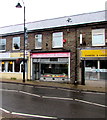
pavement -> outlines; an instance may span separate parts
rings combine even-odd
[[[30,81],[26,80],[25,80],[24,84],[22,80],[5,79],[0,79],[0,82],[13,83],[19,84],[32,85],[38,86],[49,87],[61,88],[66,89],[72,89],[79,90],[83,91],[81,90],[85,91],[98,92],[107,92],[107,87],[106,85],[107,81],[105,80],[86,80],[86,81],[85,85],[79,85],[81,84],[76,85],[69,83],[52,82],[43,81],[37,80],[33,81],[35,80],[28,80]]]

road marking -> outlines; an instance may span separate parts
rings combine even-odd
[[[21,93],[33,96],[40,97],[42,96],[39,95],[30,93],[22,91],[18,91]]]
[[[68,100],[71,101],[71,100],[74,100],[79,102],[82,102],[82,103],[87,103],[87,104],[95,105],[100,107],[107,107],[106,105],[98,104],[98,103],[88,102],[88,101],[80,100],[80,99],[73,99],[73,98],[50,97],[50,96],[41,96],[36,94],[28,93],[28,92],[24,92],[24,91],[16,91],[16,90],[6,90],[6,89],[2,89],[2,90],[4,90],[4,91],[11,91],[11,92],[20,92],[20,93],[26,94],[26,95],[31,95],[31,96],[39,97],[40,98],[40,97],[45,99],[46,98],[46,99],[59,99],[59,100]],[[1,89],[0,89],[1,90]]]
[[[42,96],[42,98],[55,99],[65,100],[69,100],[69,101],[73,100],[84,103],[90,104],[102,107],[107,107],[106,105],[104,105],[96,103],[86,101],[78,99],[66,98],[54,97]]]
[[[102,107],[107,107],[106,105],[104,105],[96,103],[86,101],[77,99],[74,100],[80,102],[81,102],[94,105]]]
[[[38,97],[42,97],[39,95],[30,93],[22,91],[15,90],[11,90],[1,89],[0,90],[5,91],[15,92],[19,92],[25,94]]]
[[[47,89],[57,89],[53,87],[45,87],[39,86],[35,86],[35,88]]]
[[[33,88],[35,86],[28,85],[25,87],[29,87]]]
[[[81,91],[81,93],[85,93],[92,94],[98,94],[105,95],[105,93],[95,92],[88,92],[90,91],[84,92],[86,91]]]
[[[41,97],[44,98],[50,99],[54,99],[67,100],[74,100],[71,98],[67,98],[55,97],[43,96]]]
[[[49,119],[47,118],[52,119],[57,119],[57,117],[51,117],[47,116],[35,115],[22,113],[12,112],[11,114],[23,116],[32,117],[45,118],[46,118]]]
[[[19,92],[17,90],[13,90],[5,89],[0,89],[0,91],[6,91],[15,92]]]
[[[9,111],[2,108],[0,108],[1,111],[8,113],[11,113]]]

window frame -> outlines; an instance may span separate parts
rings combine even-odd
[[[3,45],[2,40],[5,40],[5,49],[3,50],[4,49],[0,49],[0,51],[6,51],[6,39],[4,38],[5,39],[0,39],[0,45],[2,46]]]
[[[54,32],[52,35],[52,48],[63,48],[63,32]],[[61,45],[57,44],[59,45],[54,44],[56,43],[55,37],[56,38],[58,39],[59,38]],[[60,34],[60,35],[57,34],[61,33]]]
[[[20,40],[21,42],[20,37],[13,37],[12,46],[12,50],[17,50],[15,51],[20,50]],[[19,43],[18,41],[19,47],[19,49],[15,49],[14,46],[15,41],[14,43],[15,39],[15,38],[19,38]]]
[[[35,37],[35,49],[42,49],[42,47],[43,35],[41,34],[36,34]],[[38,45],[39,41],[38,43],[39,39],[40,41],[41,46]]]
[[[106,42],[105,41],[105,29],[93,29],[92,32],[92,46],[105,46]],[[97,38],[99,36],[103,38],[100,40],[100,43],[98,40],[97,41],[96,43],[95,36],[96,38],[97,39],[100,39],[98,38]]]

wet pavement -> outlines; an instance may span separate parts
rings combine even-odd
[[[68,89],[81,90],[87,91],[102,92],[107,92],[107,85],[106,87],[107,81],[105,80],[86,80],[86,84],[84,85],[79,85],[81,84],[76,85],[69,83],[63,83],[53,82],[41,81],[37,80],[33,81],[28,81],[26,80],[24,84],[22,81],[23,80],[19,80],[5,79],[0,79],[0,82],[11,83],[28,85],[41,86],[47,87],[60,88]]]

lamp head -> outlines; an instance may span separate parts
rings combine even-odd
[[[21,4],[19,3],[17,3],[16,8],[22,8]]]

